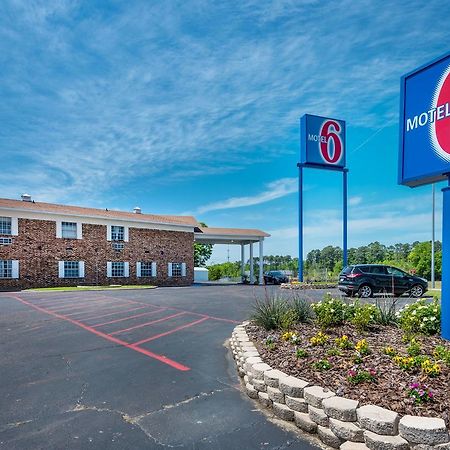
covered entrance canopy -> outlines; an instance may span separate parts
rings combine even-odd
[[[256,229],[217,228],[207,227],[196,227],[195,229],[194,238],[196,242],[207,244],[224,244],[241,245],[241,275],[244,276],[245,262],[245,246],[249,244],[250,272],[250,283],[254,283],[254,278],[253,243],[259,243],[259,284],[263,284],[263,240],[271,235]]]

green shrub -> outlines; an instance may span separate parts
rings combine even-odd
[[[354,307],[353,316],[350,321],[357,329],[362,330],[366,330],[372,325],[378,323],[379,312],[375,305],[367,304],[360,304],[356,303]]]
[[[407,352],[409,356],[419,356],[421,352],[421,348],[420,343],[419,343],[414,339],[413,338],[410,342],[409,346],[407,348]]]
[[[440,305],[436,299],[429,303],[427,303],[425,299],[421,299],[404,307],[398,313],[400,327],[408,333],[414,333],[419,332],[428,335],[433,335],[440,332],[440,318],[441,314]]]
[[[435,347],[433,354],[436,359],[443,362],[448,366],[450,366],[450,348],[446,348],[445,346],[439,345]]]
[[[295,314],[295,318],[296,322],[303,323],[310,321],[313,316],[313,312],[310,303],[306,300],[299,297],[294,297],[291,303],[289,303],[289,307],[293,312]]]
[[[328,370],[332,367],[330,362],[328,360],[324,359],[325,360],[320,360],[312,364],[313,368],[317,370],[322,371]]]
[[[251,317],[254,322],[258,325],[261,326],[267,330],[276,330],[287,324],[286,315],[288,310],[286,302],[282,299],[274,297],[268,297],[263,300],[256,300],[253,306],[253,313]]]
[[[322,302],[315,303],[311,304],[311,308],[312,308],[315,314],[315,319],[318,324],[323,328],[327,328],[331,326],[335,326],[340,325],[345,321],[346,314],[346,310],[347,306],[342,301],[338,299],[332,298],[330,294],[327,294]]]
[[[393,325],[397,325],[398,319],[396,313],[396,307],[397,299],[388,297],[381,297],[376,299],[376,307],[378,311],[377,320],[380,325],[389,326]]]
[[[296,357],[299,358],[305,358],[309,356],[309,353],[304,349],[298,348],[296,351]]]

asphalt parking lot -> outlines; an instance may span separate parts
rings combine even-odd
[[[264,288],[245,286],[193,286],[186,288],[161,288],[153,290],[29,293],[0,293],[1,376],[0,447],[10,449],[116,448],[121,449],[156,449],[170,447],[204,449],[306,449],[314,447],[295,433],[282,429],[267,419],[242,392],[230,352],[224,344],[235,325],[248,317],[254,298],[264,296]],[[324,292],[313,292],[313,298],[320,298]]]

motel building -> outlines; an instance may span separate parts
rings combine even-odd
[[[257,247],[260,264],[259,281],[263,281],[263,240],[270,235],[262,231],[250,229],[202,228],[194,217],[146,214],[136,207],[132,212],[128,212],[35,202],[30,195],[23,194],[21,200],[0,199],[0,290],[10,290],[40,287],[91,285],[125,285],[150,284],[158,286],[188,286],[194,282],[194,266],[193,243],[241,245],[241,263],[243,272],[246,254],[253,262],[254,247]]]

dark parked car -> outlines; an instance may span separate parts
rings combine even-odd
[[[371,264],[348,265],[340,274],[338,288],[349,296],[357,295],[364,298],[371,297],[376,292],[381,292],[392,293],[396,296],[400,296],[404,293],[408,293],[413,297],[420,297],[428,290],[428,284],[426,279],[411,275],[397,268],[385,265]]]
[[[288,278],[283,272],[279,271],[269,271],[264,274],[264,283],[267,284],[271,283],[276,284],[286,283],[289,281]]]

